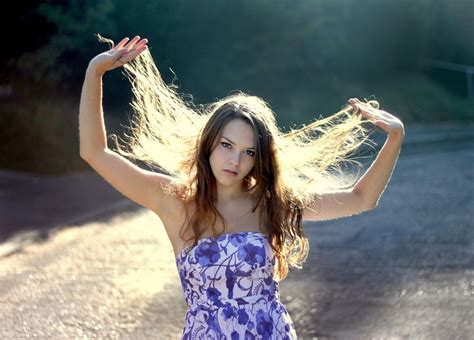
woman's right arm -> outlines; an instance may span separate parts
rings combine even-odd
[[[79,119],[80,139],[80,155],[95,171],[117,190],[125,196],[142,206],[155,212],[162,220],[175,210],[177,202],[174,197],[165,193],[163,188],[170,183],[171,178],[167,175],[142,169],[127,159],[107,148],[106,137],[102,108],[102,76],[108,71],[125,64],[137,56],[146,49],[147,40],[137,36],[128,43],[128,39],[123,39],[116,47],[93,58],[88,67],[86,73],[80,101]],[[177,240],[179,235],[179,230],[167,230],[170,239]]]
[[[102,102],[102,75],[98,73],[95,67],[91,63],[87,69],[81,95],[79,113],[79,124],[80,146],[80,156],[85,159],[98,150],[104,151],[107,147],[105,126],[103,117]]]
[[[102,76],[108,71],[123,65],[137,56],[146,49],[146,39],[141,40],[137,36],[127,44],[128,39],[124,39],[114,48],[97,56],[91,60],[87,69],[81,96],[79,113],[80,155],[94,170],[116,189],[124,195],[139,204],[157,213],[161,218],[165,217],[167,212],[174,205],[173,197],[164,194],[163,187],[170,182],[170,176],[142,169],[125,158],[107,148],[106,137],[106,131],[104,123],[102,105]]]
[[[102,77],[106,72],[121,66],[135,58],[147,48],[147,40],[136,36],[130,42],[128,38],[123,39],[115,47],[105,52],[98,55],[91,60],[87,69],[81,95],[79,113],[80,154],[82,158],[86,159],[92,156],[94,153],[103,151],[107,148],[105,126],[103,118],[102,101]]]

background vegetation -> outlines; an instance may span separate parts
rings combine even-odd
[[[435,60],[464,65],[474,65],[474,5],[471,0],[367,0],[362,2],[354,0],[257,0],[222,1],[164,0],[160,1],[88,0],[52,1],[25,1],[13,5],[12,13],[7,20],[5,29],[14,33],[7,36],[8,53],[1,56],[2,72],[0,81],[1,113],[0,167],[42,173],[61,173],[87,168],[79,156],[78,131],[78,106],[84,71],[90,58],[108,47],[97,42],[95,32],[117,41],[124,36],[140,35],[149,39],[153,56],[166,81],[178,84],[182,93],[192,94],[196,103],[204,104],[227,95],[236,89],[263,97],[275,111],[281,128],[303,124],[335,112],[351,97],[378,99],[384,108],[400,117],[406,125],[451,121],[474,121],[473,98],[467,98],[466,74],[429,67],[426,60]],[[108,134],[120,132],[132,112],[129,106],[130,87],[119,70],[105,76],[104,104]]]

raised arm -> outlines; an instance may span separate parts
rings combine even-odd
[[[146,49],[147,40],[136,36],[130,42],[128,38],[123,39],[117,46],[106,52],[100,54],[91,60],[87,69],[81,96],[79,113],[80,155],[91,167],[117,190],[135,202],[157,213],[162,219],[172,203],[172,198],[164,194],[162,187],[170,182],[170,178],[166,175],[142,169],[127,159],[107,148],[105,128],[102,109],[102,77],[106,72],[123,65],[137,56]]]
[[[354,187],[354,191],[358,194],[364,207],[373,208],[377,205],[378,201],[391,177],[398,158],[405,135],[403,123],[396,117],[386,111],[374,109],[367,105],[363,105],[358,99],[352,99],[348,102],[358,108],[361,114],[387,133],[387,139],[373,163],[367,171]]]
[[[91,60],[87,69],[81,95],[79,113],[80,154],[82,158],[86,158],[98,151],[102,151],[107,148],[105,126],[103,118],[102,101],[102,78],[105,72],[109,71],[123,65],[136,57],[147,48],[147,40],[136,36],[130,42],[128,38],[125,38],[116,46],[110,50],[98,55]]]
[[[376,110],[356,99],[352,99],[348,102],[359,111],[363,116],[382,129],[387,133],[387,139],[373,163],[352,189],[343,191],[324,193],[321,195],[320,199],[310,206],[304,209],[303,214],[303,220],[321,220],[334,219],[358,214],[365,211],[375,208],[386,186],[389,181],[397,160],[404,138],[404,127],[402,122],[396,117],[385,111],[380,110]]]
[[[99,55],[92,59],[87,69],[80,102],[80,120],[79,124],[80,134],[80,155],[91,167],[117,190],[135,202],[155,212],[163,219],[173,202],[169,195],[165,195],[162,186],[170,183],[170,178],[166,175],[142,169],[127,159],[107,148],[105,128],[102,109],[102,76],[107,72],[125,64],[136,57],[146,49],[147,40],[136,36],[129,42],[128,38],[123,39],[117,46]]]

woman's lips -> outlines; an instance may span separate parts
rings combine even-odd
[[[237,176],[237,173],[233,172],[229,170],[225,170],[223,171],[232,176]]]

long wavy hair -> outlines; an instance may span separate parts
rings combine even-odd
[[[241,119],[253,129],[255,137],[255,166],[243,181],[243,190],[249,192],[253,200],[253,212],[260,206],[260,229],[265,228],[276,257],[276,279],[282,280],[286,277],[290,266],[301,268],[308,255],[308,241],[304,234],[302,213],[304,208],[313,203],[318,204],[321,193],[351,187],[357,181],[357,176],[345,176],[341,166],[347,163],[361,164],[350,158],[361,145],[369,141],[369,131],[361,117],[349,104],[330,117],[322,118],[300,128],[284,132],[278,129],[274,113],[266,102],[258,97],[236,92],[209,105],[194,105],[192,97],[177,93],[177,85],[164,83],[149,50],[145,50],[140,56],[124,66],[125,72],[132,85],[133,98],[131,104],[135,112],[130,124],[131,135],[125,143],[129,150],[123,149],[115,135],[111,135],[116,143],[117,152],[126,157],[139,160],[170,175],[172,182],[166,189],[168,193],[177,197],[185,203],[187,214],[180,231],[181,238],[192,248],[207,230],[216,237],[225,231],[216,229],[217,218],[226,226],[225,220],[216,208],[217,189],[209,158],[225,125],[233,119]],[[114,46],[112,41],[99,37],[102,41]],[[378,108],[376,100],[366,103]],[[191,213],[191,204],[196,208]],[[185,239],[184,234],[193,236]]]

